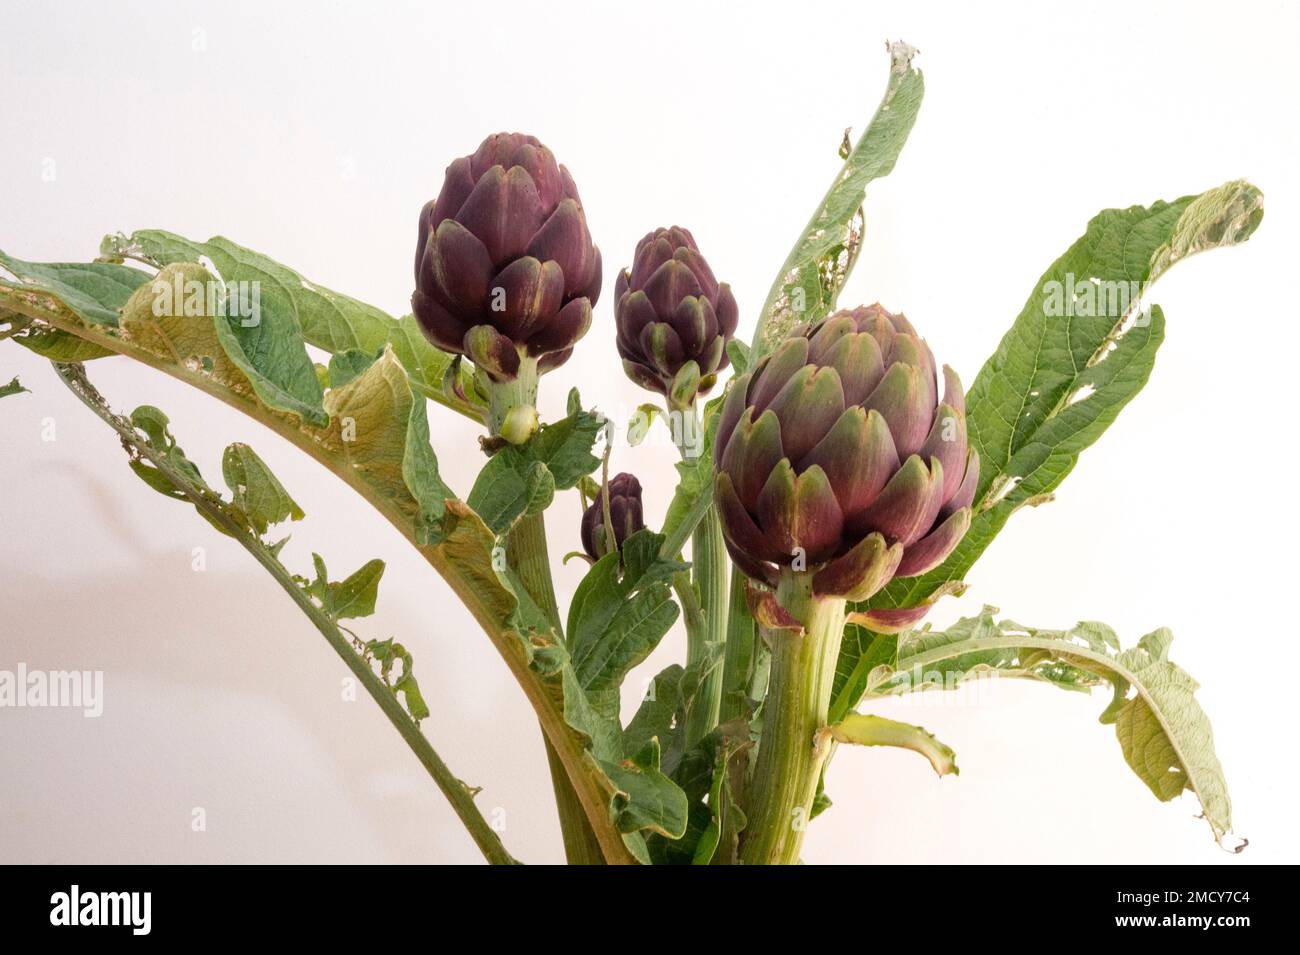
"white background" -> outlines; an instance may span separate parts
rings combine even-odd
[[[1235,858],[1216,847],[1192,797],[1161,805],[1125,766],[1112,729],[1096,722],[1107,700],[1030,685],[999,685],[992,699],[898,703],[876,709],[926,726],[957,750],[962,775],[938,780],[913,753],[841,749],[827,783],[835,806],[809,830],[808,862],[1295,862],[1295,781],[1295,326],[1290,291],[1297,245],[1297,8],[1282,3],[1026,5],[950,4],[455,4],[82,4],[5,1],[0,19],[0,249],[35,262],[90,259],[104,233],[159,226],[199,239],[221,233],[397,315],[408,309],[416,214],[451,160],[502,128],[538,134],[573,171],[608,267],[594,326],[568,365],[544,380],[543,412],[556,417],[570,384],[601,409],[622,413],[647,397],[622,377],[613,351],[612,281],[644,231],[674,222],[691,227],[718,275],[734,286],[747,339],[775,271],[836,169],[841,130],[867,122],[885,85],[887,37],[917,45],[929,92],[896,172],[869,188],[865,250],[841,304],[880,302],[905,312],[969,385],[1044,270],[1100,209],[1186,195],[1244,176],[1266,192],[1266,219],[1249,244],[1182,263],[1154,291],[1170,322],[1152,382],[1081,461],[1052,504],[1019,514],[969,576],[970,593],[931,614],[939,626],[987,601],[1027,624],[1060,628],[1082,618],[1109,621],[1128,644],[1161,624],[1174,629],[1173,658],[1199,680],[1248,851]],[[0,859],[7,861],[474,861],[477,853],[415,760],[370,701],[341,702],[342,664],[245,552],[131,476],[113,436],[63,389],[45,364],[16,346],[0,346],[0,379],[18,373],[33,392],[0,403],[0,667],[103,669],[107,701],[98,721],[64,710],[0,710]],[[188,453],[215,479],[226,443],[249,440],[308,513],[282,556],[304,571],[316,549],[341,576],[375,555],[388,560],[378,611],[359,631],[406,642],[433,712],[423,729],[504,826],[507,846],[530,863],[562,858],[538,729],[505,668],[445,586],[385,523],[323,469],[239,414],[147,368],[112,358],[90,368],[117,408],[159,404]],[[432,408],[434,445],[449,483],[465,492],[480,461],[471,425]],[[652,524],[670,499],[674,451],[663,444],[617,451],[615,466],[641,474]],[[566,494],[548,516],[553,556],[577,548],[577,497]],[[629,684],[680,658],[685,638],[675,630]],[[556,571],[566,595],[582,575],[577,562]],[[193,808],[206,810],[207,832],[190,831]],[[191,570],[192,548],[206,548],[207,571]]]

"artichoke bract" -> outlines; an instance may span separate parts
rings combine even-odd
[[[954,371],[943,367],[944,391],[941,399],[933,354],[905,317],[875,306],[840,311],[788,338],[731,387],[722,410],[714,451],[717,471],[715,498],[728,550],[737,565],[752,578],[776,587],[784,572],[808,572],[814,595],[864,600],[894,577],[925,573],[946,558],[968,529],[979,468],[978,454],[968,447],[962,386]]]
[[[620,549],[628,537],[645,527],[641,500],[642,490],[636,477],[628,473],[619,473],[609,481],[609,500],[610,518],[614,532],[614,544]],[[584,551],[594,561],[611,551],[609,535],[605,532],[605,522],[602,496],[597,498],[582,515],[580,535]]]
[[[697,394],[706,394],[716,382],[718,372],[728,366],[726,343],[734,333],[738,318],[737,304],[728,284],[718,282],[689,231],[676,226],[647,233],[637,244],[632,267],[621,271],[616,280],[615,316],[618,348],[626,374],[640,386],[667,396],[676,406],[689,407]]]
[[[416,289],[412,297],[412,308],[426,336],[440,349],[468,356],[493,382],[508,382],[523,374],[535,375],[561,365],[570,355],[574,344],[588,329],[602,279],[600,251],[593,245],[574,180],[548,149],[532,136],[501,132],[485,139],[475,152],[450,163],[440,194],[421,209],[415,263]]]

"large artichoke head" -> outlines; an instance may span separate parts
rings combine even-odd
[[[615,316],[617,331],[617,346],[626,374],[640,386],[667,396],[674,404],[689,406],[697,394],[706,394],[716,382],[718,372],[728,366],[726,343],[734,333],[738,318],[738,306],[727,283],[719,283],[689,231],[677,226],[649,233],[637,243],[632,268],[621,271],[616,280]]]
[[[514,381],[522,362],[536,362],[539,374],[563,363],[588,327],[601,284],[601,257],[590,236],[574,180],[548,149],[532,136],[501,132],[487,137],[474,153],[451,162],[439,195],[421,209],[415,263],[416,289],[412,297],[412,309],[427,337],[440,349],[468,356],[492,381]]]
[[[733,382],[723,407],[715,445],[716,501],[727,547],[737,566],[751,577],[775,587],[785,571],[811,573],[814,595],[864,600],[896,576],[913,576],[939,565],[968,529],[979,467],[977,452],[968,448],[963,391],[957,375],[945,365],[942,399],[932,353],[905,317],[875,306],[840,311],[785,340],[750,372]]]

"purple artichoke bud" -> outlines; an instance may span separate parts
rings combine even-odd
[[[627,538],[644,527],[641,493],[642,489],[636,477],[628,473],[620,473],[609,481],[609,502],[615,542],[620,549]],[[581,538],[583,547],[588,556],[595,560],[610,552],[611,548],[605,526],[602,496],[598,497],[584,513],[581,522]]]
[[[955,372],[944,366],[945,391],[940,401],[933,353],[905,318],[875,306],[840,311],[785,340],[750,373],[735,379],[723,407],[714,449],[717,472],[715,498],[727,547],[737,566],[753,578],[775,586],[783,569],[812,572],[814,594],[863,601],[895,576],[919,575],[942,563],[968,529],[979,467],[977,452],[968,448],[963,389]]]
[[[456,159],[448,168],[439,196],[426,204],[420,212],[412,308],[426,336],[441,349],[467,356],[495,382],[513,381],[523,361],[535,361],[539,374],[562,364],[589,326],[602,281],[601,256],[591,239],[576,187],[567,169],[533,136],[502,133],[489,136],[472,155]]]
[[[728,285],[718,282],[689,231],[676,226],[649,233],[638,242],[632,267],[617,276],[615,313],[618,349],[626,374],[639,385],[667,396],[676,404],[688,406],[697,394],[706,394],[716,381],[717,373],[728,366],[726,343],[734,333],[738,317],[738,307]]]

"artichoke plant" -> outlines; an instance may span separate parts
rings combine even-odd
[[[653,230],[637,243],[632,268],[621,271],[616,280],[615,315],[618,351],[626,374],[640,386],[667,396],[672,405],[690,407],[697,394],[706,394],[716,382],[718,373],[729,365],[725,347],[737,327],[738,306],[728,284],[718,282],[689,230],[675,226]]]
[[[420,210],[412,309],[427,338],[441,349],[470,358],[485,379],[484,386],[501,407],[501,418],[514,406],[530,407],[535,402],[536,376],[563,364],[591,323],[592,309],[599,296],[602,276],[601,257],[591,238],[572,175],[536,137],[513,133],[497,133],[486,138],[475,152],[449,164],[440,193]]]
[[[628,537],[645,528],[642,506],[642,488],[637,478],[629,473],[619,473],[609,481],[608,489],[610,520],[613,531],[612,542],[606,528],[603,495],[598,497],[583,513],[580,533],[584,551],[594,561],[604,556],[615,547],[621,548]]]
[[[618,452],[617,429],[572,389],[561,419],[537,423],[538,375],[563,363],[591,321],[602,271],[571,176],[535,138],[501,133],[450,165],[440,195],[421,210],[412,305],[426,336],[455,359],[408,337],[405,320],[325,288],[266,256],[218,237],[205,243],[156,229],[105,237],[95,262],[28,263],[0,252],[0,352],[43,365],[117,438],[132,472],[157,492],[188,504],[271,575],[409,747],[489,862],[514,864],[500,827],[420,728],[430,714],[408,648],[362,619],[373,612],[385,561],[375,557],[345,577],[315,553],[309,566],[273,527],[305,518],[289,490],[247,443],[230,444],[221,456],[222,491],[183,452],[163,410],[148,404],[122,415],[90,379],[98,359],[116,354],[163,372],[248,415],[344,480],[447,584],[532,707],[543,732],[566,859],[579,864],[759,864],[800,862],[805,825],[826,806],[827,761],[848,745],[897,747],[923,754],[940,776],[957,773],[954,752],[926,730],[858,706],[995,672],[1085,692],[1105,681],[1116,691],[1101,720],[1116,727],[1125,760],[1162,801],[1192,790],[1219,845],[1232,828],[1231,803],[1193,680],[1169,658],[1170,632],[1157,629],[1126,651],[1104,623],[1056,631],[994,620],[992,607],[943,631],[901,632],[962,579],[1014,512],[1051,494],[1145,381],[1165,329],[1158,307],[1132,323],[1132,302],[1100,316],[1074,293],[1142,287],[1192,252],[1244,242],[1261,223],[1263,193],[1243,180],[1171,201],[1104,211],[1037,283],[967,395],[906,319],[877,305],[837,312],[836,300],[862,247],[866,182],[890,169],[919,109],[924,83],[904,43],[891,44],[887,96],[775,274],[749,348],[732,343],[738,307],[684,228],[648,233],[617,281],[617,351],[629,376],[661,396],[683,460],[661,527],[644,529],[641,482],[625,472],[607,482],[581,516],[581,544],[592,563],[560,610],[545,514],[573,489],[588,496]],[[489,458],[470,481],[466,450],[426,398],[491,430],[477,445]],[[680,622],[686,652],[639,686],[636,715],[628,714],[634,676]],[[255,300],[264,320],[248,325],[226,309],[271,278],[275,293]],[[0,671],[0,703],[56,681]],[[721,403],[697,402],[728,365],[728,347],[738,373]],[[33,401],[17,378],[0,386],[5,403]],[[475,365],[471,399],[459,366],[466,355]],[[53,417],[41,422],[41,443],[55,439]]]
[[[727,547],[736,565],[751,577],[775,587],[783,572],[809,572],[814,595],[864,600],[894,577],[921,574],[941,563],[968,529],[979,468],[978,454],[967,446],[964,400],[960,379],[948,366],[943,367],[944,391],[940,398],[933,354],[906,318],[876,305],[838,312],[787,339],[753,370],[734,381],[725,403],[714,448],[717,476],[715,494]]]

